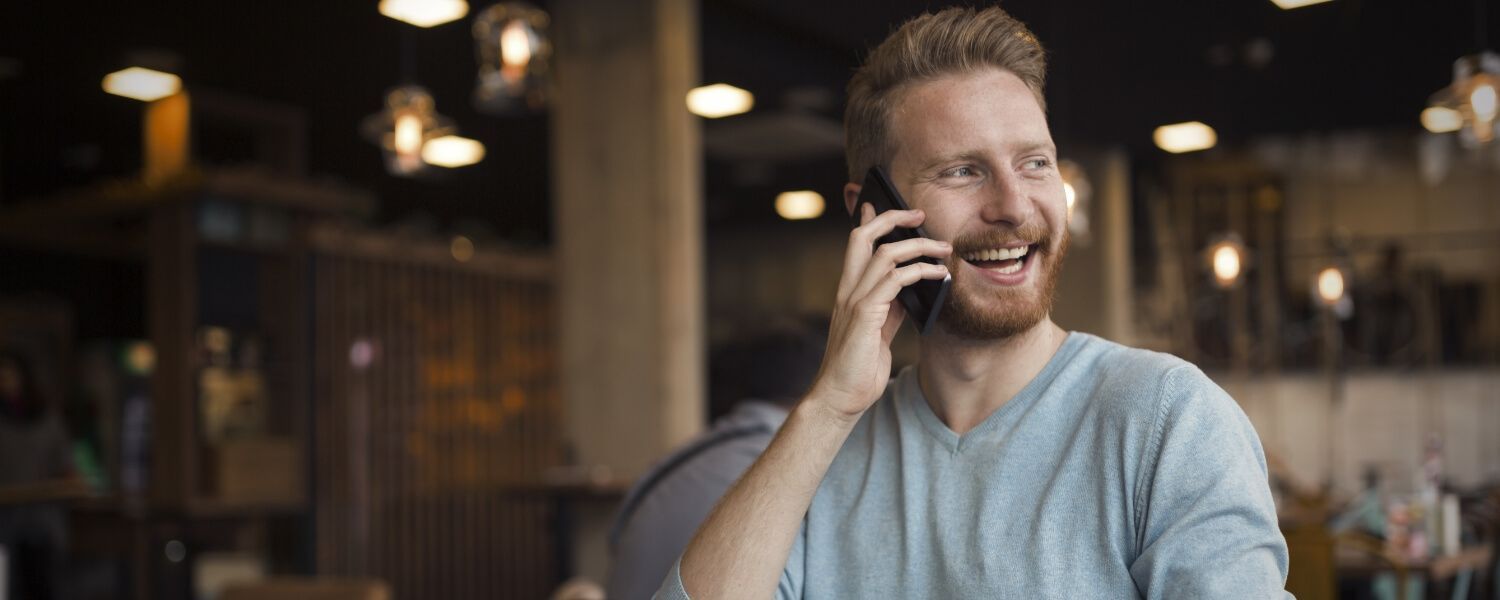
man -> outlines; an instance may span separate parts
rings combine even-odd
[[[636,483],[621,506],[609,538],[612,559],[606,595],[613,600],[649,599],[721,496],[759,456],[817,373],[826,339],[798,323],[758,324],[759,334],[730,343],[714,356],[712,373],[716,399],[739,398],[730,412],[716,419],[711,430],[662,459]]]
[[[1049,320],[1051,297],[1067,243],[1065,198],[1042,105],[1043,51],[1029,30],[999,9],[951,9],[909,21],[875,50],[850,84],[845,127],[851,182],[873,165],[884,166],[913,210],[875,215],[865,206],[846,253],[824,362],[818,378],[767,450],[715,508],[659,591],[662,597],[1033,598],[1282,598],[1287,562],[1256,434],[1233,400],[1191,365],[1167,355],[1126,348],[1086,334],[1064,332]],[[889,343],[905,316],[894,300],[901,286],[949,274],[954,282],[937,328],[921,337],[918,365],[889,378]],[[875,239],[895,228],[920,225],[932,236],[871,248]],[[854,209],[860,186],[850,183],[844,192],[847,207]],[[898,265],[923,254],[945,263]]]

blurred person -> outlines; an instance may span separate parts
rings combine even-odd
[[[25,600],[54,598],[64,557],[67,535],[65,515],[60,507],[46,504],[43,486],[73,477],[70,443],[59,411],[45,399],[29,361],[20,353],[0,350],[0,547],[4,547],[8,577],[8,597]]]
[[[762,455],[724,496],[661,586],[660,598],[767,598],[1067,597],[1072,598],[1283,598],[1288,562],[1258,437],[1237,403],[1193,365],[1173,356],[1125,347],[1087,334],[1064,331],[1050,320],[1052,296],[1068,241],[1065,196],[1043,106],[1044,50],[1026,27],[998,8],[953,8],[915,18],[896,30],[870,54],[849,85],[844,128],[849,169],[844,204],[861,222],[850,235],[823,363],[815,382]],[[952,275],[952,287],[935,326],[920,337],[917,364],[891,377],[890,343],[906,316],[895,298],[905,285]],[[858,203],[860,184],[871,167],[883,167],[912,210],[880,213]],[[929,236],[874,247],[875,240],[896,228],[921,226]],[[923,255],[941,262],[905,264]]]
[[[801,395],[807,391],[819,367],[825,339],[804,327],[787,324],[743,341],[732,343],[714,359],[714,380],[726,390],[721,394],[740,398],[728,413],[716,419],[710,431],[677,449],[653,466],[630,490],[613,525],[609,541],[613,559],[607,583],[608,597],[614,600],[649,599],[719,498],[764,450]]]

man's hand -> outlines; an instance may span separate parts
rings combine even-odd
[[[898,267],[902,263],[924,255],[941,259],[952,253],[951,244],[926,238],[910,239],[874,247],[875,241],[898,227],[917,227],[926,217],[920,210],[891,210],[876,216],[872,206],[865,204],[861,207],[861,225],[851,233],[830,327],[829,340],[820,372],[807,398],[807,402],[819,403],[837,417],[853,422],[881,396],[888,382],[891,365],[890,344],[905,317],[905,310],[895,299],[901,289],[923,279],[942,279],[948,272],[946,266],[920,262]]]
[[[889,345],[905,315],[895,300],[900,288],[925,278],[938,279],[948,273],[944,266],[920,263],[898,268],[898,264],[923,255],[942,258],[952,253],[948,244],[928,239],[913,239],[885,245],[872,252],[875,240],[898,226],[915,227],[924,220],[921,211],[889,211],[877,217],[868,206],[850,239],[822,369],[811,391],[792,413],[764,453],[719,502],[687,548],[680,562],[680,582],[669,578],[662,591],[675,598],[689,593],[708,598],[766,598],[775,594],[804,517],[826,471],[863,412],[881,395],[888,382],[891,359]]]

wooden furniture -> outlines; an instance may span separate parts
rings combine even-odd
[[[1365,534],[1351,533],[1338,536],[1338,547],[1335,556],[1337,570],[1341,575],[1370,577],[1387,572],[1395,573],[1397,600],[1405,600],[1409,581],[1415,576],[1421,576],[1429,585],[1447,582],[1463,572],[1481,571],[1489,567],[1493,557],[1492,548],[1487,545],[1465,547],[1455,554],[1415,560],[1391,553],[1385,548],[1384,541]]]
[[[262,582],[233,586],[227,589],[219,596],[220,600],[390,600],[391,594],[388,586],[377,580],[348,580],[305,578],[276,578]]]
[[[0,212],[0,242],[58,253],[141,262],[145,267],[145,323],[155,359],[149,385],[149,478],[138,487],[118,485],[107,497],[72,502],[76,551],[114,557],[126,566],[128,596],[169,600],[189,597],[194,554],[223,549],[263,554],[272,572],[312,572],[313,563],[305,531],[309,528],[307,436],[310,429],[309,232],[314,225],[355,220],[373,212],[374,197],[350,187],[252,168],[190,169],[152,180],[109,183],[10,205]],[[205,424],[206,401],[223,381],[252,388],[259,404],[233,435],[218,436]],[[254,343],[215,349],[225,334]],[[107,479],[122,481],[117,471]]]

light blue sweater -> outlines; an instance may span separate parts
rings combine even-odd
[[[1044,368],[1022,391],[967,434],[959,436],[938,420],[921,393],[915,368],[904,369],[851,432],[814,497],[778,588],[779,598],[1283,598],[1288,552],[1278,527],[1259,438],[1237,404],[1197,368],[1173,356],[1130,348],[1075,331]],[[657,595],[670,599],[687,598],[675,566]]]

